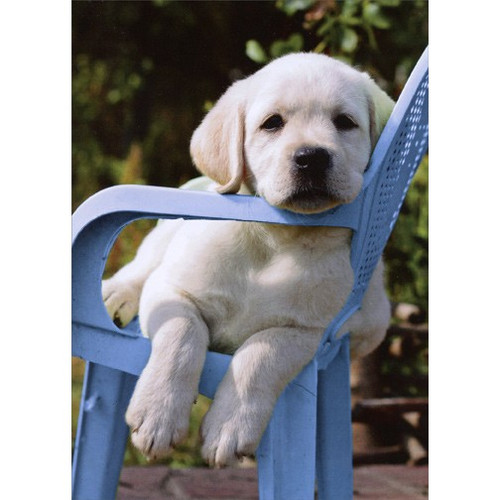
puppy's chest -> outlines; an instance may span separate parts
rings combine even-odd
[[[256,332],[278,327],[322,330],[340,309],[351,288],[352,278],[348,250],[338,250],[330,253],[308,252],[285,252],[275,255],[266,262],[241,267],[239,275],[232,280],[221,283],[214,276],[213,285],[203,290],[199,297],[199,305],[207,317],[213,340],[227,345],[239,344]]]
[[[327,292],[337,289],[339,282],[344,282],[349,279],[350,269],[343,266],[343,259],[336,255],[318,257],[315,253],[306,254],[284,253],[273,258],[265,265],[261,267],[249,268],[247,276],[247,294],[251,297],[267,297],[284,300],[287,304],[296,303],[299,299],[301,304],[306,305],[309,301],[307,297],[316,298],[318,289]]]

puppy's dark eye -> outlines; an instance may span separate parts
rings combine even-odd
[[[270,131],[278,130],[284,126],[284,121],[280,114],[274,114],[265,120],[261,126],[261,128]]]
[[[338,130],[350,130],[358,127],[357,123],[349,116],[345,114],[341,114],[336,117],[333,119],[335,125]]]

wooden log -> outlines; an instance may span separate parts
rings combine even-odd
[[[410,457],[407,451],[401,445],[393,445],[395,446],[375,447],[359,453],[354,453],[353,458],[353,466],[379,464],[402,464],[407,463]]]
[[[424,413],[428,412],[428,398],[381,398],[379,399],[365,399],[357,402],[352,411],[352,418],[354,422],[373,423],[377,421],[391,419],[398,417],[405,413],[415,412]]]

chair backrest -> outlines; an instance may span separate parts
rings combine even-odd
[[[332,351],[333,339],[340,328],[355,311],[360,308],[362,299],[372,275],[395,224],[412,179],[427,149],[428,143],[428,49],[426,49],[411,74],[376,145],[364,177],[364,187],[358,198],[362,200],[359,216],[358,226],[354,232],[351,249],[351,263],[354,273],[354,286],[345,306],[328,327],[318,350],[320,368],[326,366],[336,351]]]
[[[356,278],[355,283],[355,292],[363,294],[395,224],[412,179],[427,149],[428,141],[428,53],[426,49],[412,73],[409,80],[397,102],[389,120],[384,129],[373,153],[365,177],[366,191],[361,224],[354,238],[352,248],[352,263]]]

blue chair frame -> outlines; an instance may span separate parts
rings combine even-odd
[[[73,498],[91,500],[115,498],[129,430],[124,421],[124,414],[136,382],[150,355],[150,341],[142,336],[135,320],[123,330],[116,327],[107,314],[101,296],[101,280],[107,256],[116,237],[125,225],[140,218],[226,219],[280,224],[347,227],[353,230],[351,261],[355,278],[353,289],[343,308],[327,328],[314,358],[281,394],[257,452],[260,499],[313,500],[316,486],[319,499],[349,499],[353,496],[351,414],[349,372],[349,333],[338,339],[336,334],[347,319],[360,308],[363,295],[395,223],[412,178],[428,146],[428,54],[426,49],[413,71],[376,146],[366,172],[362,191],[354,202],[321,214],[301,215],[270,207],[263,199],[239,195],[228,195],[146,186],[118,186],[106,189],[89,198],[73,214],[72,332],[72,354],[87,361],[73,459]],[[200,393],[212,398],[231,361],[230,356],[208,351],[199,387]]]

